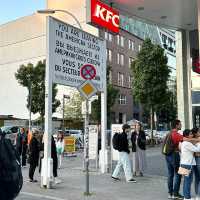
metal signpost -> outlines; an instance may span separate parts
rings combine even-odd
[[[103,141],[105,142],[106,118],[106,51],[106,42],[99,38],[77,28],[63,22],[52,17],[48,16],[47,19],[47,58],[46,71],[45,94],[45,126],[44,149],[44,158],[42,163],[41,184],[43,186],[51,187],[52,175],[51,145],[52,129],[52,83],[60,84],[75,87],[77,87],[82,94],[86,99],[86,117],[85,124],[86,122],[85,131],[86,151],[85,158],[87,170],[86,177],[86,195],[89,194],[89,173],[88,169],[89,165],[88,146],[88,124],[89,126],[88,104],[89,98],[94,95],[98,91],[102,92],[103,95],[102,100],[103,109],[102,110],[103,123],[102,128]]]

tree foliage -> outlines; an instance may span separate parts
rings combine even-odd
[[[84,100],[79,93],[80,92],[74,92],[73,95],[70,96],[70,100],[68,100],[65,104],[65,119],[81,119],[82,117],[81,111],[82,105],[82,103]]]
[[[31,112],[35,114],[39,113],[41,118],[43,119],[44,118],[45,110],[45,61],[39,61],[36,65],[35,67],[34,65],[30,63],[26,65],[21,65],[20,67],[15,74],[15,76],[19,84],[28,89],[29,93],[27,97],[27,108],[29,109],[30,102],[29,101],[30,90],[31,92]],[[60,101],[56,99],[57,90],[56,85],[57,84],[53,84],[52,89],[52,112],[55,112],[57,107],[60,105]]]
[[[162,105],[166,102],[168,98],[167,93],[168,89],[167,84],[169,77],[170,70],[167,65],[167,58],[164,54],[164,50],[158,45],[152,44],[150,39],[146,39],[143,44],[141,50],[138,54],[137,59],[133,62],[131,67],[133,74],[133,93],[135,100],[143,104],[150,109],[151,107],[155,111],[157,110],[158,106]]]

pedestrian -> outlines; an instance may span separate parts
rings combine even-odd
[[[135,130],[131,135],[132,148],[133,156],[133,174],[136,176],[138,174],[141,176],[143,176],[144,172],[145,169],[147,164],[146,163],[146,151],[145,153],[146,147],[146,138],[145,133],[142,129],[142,126],[140,122],[136,122],[135,129]]]
[[[22,187],[23,183],[23,179],[21,169],[20,161],[20,157],[17,152],[12,143],[11,140],[6,138],[6,133],[1,131],[1,128],[0,131],[0,199],[3,200],[11,200],[15,199],[18,195]]]
[[[197,152],[193,155],[195,156],[196,166],[194,166],[195,184],[194,182],[195,190],[195,191],[197,198],[198,199],[200,200],[200,153],[198,152]],[[200,138],[200,132],[199,128],[194,128],[191,130],[195,138]]]
[[[62,163],[62,159],[64,151],[64,135],[63,131],[58,131],[56,143],[56,147],[57,155],[59,159],[59,168],[61,168]]]
[[[173,147],[173,152],[170,154],[165,156],[166,160],[167,167],[168,171],[168,192],[169,194],[168,199],[175,199],[173,198],[179,199],[183,199],[183,196],[179,193],[181,180],[181,176],[182,175],[178,174],[178,171],[180,163],[180,159],[179,150],[178,145],[179,147],[179,143],[183,141],[183,136],[177,131],[181,130],[181,121],[179,120],[175,120],[174,122],[173,120],[172,126],[171,137],[174,148]]]
[[[21,155],[22,159],[22,167],[26,167],[27,154],[28,144],[28,132],[25,131],[25,128],[21,128],[20,130],[21,136],[22,140],[21,138],[22,146],[22,151]]]
[[[188,141],[183,141],[181,145],[181,156],[180,167],[184,169],[187,169],[188,174],[184,176],[183,190],[184,200],[191,200],[191,184],[192,184],[194,165],[195,167],[196,163],[194,156],[194,152],[200,152],[200,143],[197,144],[197,146]],[[183,137],[189,138],[193,138],[194,136],[191,130],[187,129],[183,131]]]
[[[29,178],[30,182],[37,182],[36,178],[35,180],[34,178],[34,174],[35,170],[38,165],[39,159],[39,151],[40,151],[39,147],[39,143],[37,139],[37,137],[39,133],[40,132],[36,129],[33,129],[32,132],[32,137],[30,141],[29,148],[29,161],[30,165],[29,172]]]
[[[133,175],[131,169],[131,165],[129,157],[129,153],[130,153],[128,142],[127,135],[130,130],[130,126],[128,124],[124,124],[122,127],[123,132],[119,134],[119,149],[118,147],[119,155],[119,159],[114,171],[112,175],[112,178],[115,180],[120,180],[119,177],[119,176],[122,166],[124,171],[127,183],[128,182],[135,182],[137,181],[133,179]]]
[[[57,184],[61,183],[61,180],[59,179],[58,178],[57,170],[58,166],[58,161],[56,148],[56,144],[54,139],[52,135],[51,140],[51,157],[53,161],[53,175],[55,184]]]

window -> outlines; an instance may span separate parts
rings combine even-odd
[[[112,34],[110,33],[108,33],[108,39],[111,43],[112,41]]]
[[[132,84],[131,86],[132,82],[131,76],[129,76],[128,79],[128,87],[131,88]]]
[[[107,60],[110,62],[112,62],[112,50],[108,49],[107,50]]]
[[[107,40],[111,42],[112,42],[112,34],[105,31],[105,40]]]
[[[129,49],[133,51],[134,51],[135,45],[134,41],[133,41],[129,39]]]
[[[108,40],[108,34],[109,33],[105,32],[105,40]]]
[[[129,68],[131,68],[131,65],[134,60],[134,58],[130,57],[129,58]]]
[[[119,54],[118,52],[117,57],[117,64],[121,65],[122,67],[124,64],[124,55],[123,54]]]
[[[119,96],[118,103],[121,105],[126,105],[127,104],[126,95],[120,94]]]
[[[124,74],[123,74],[119,72],[118,73],[118,86],[123,86],[124,84]]]
[[[139,52],[141,49],[141,44],[139,44],[138,49]]]
[[[119,35],[117,35],[117,45],[122,46],[120,47],[124,47],[124,37]]]

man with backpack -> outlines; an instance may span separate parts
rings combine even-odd
[[[1,131],[1,128],[0,131],[0,199],[3,200],[12,200],[16,198],[19,193],[21,189],[23,184],[23,180],[20,163],[20,158],[16,150],[9,139],[6,139],[6,133]]]
[[[133,175],[131,169],[131,165],[129,157],[129,153],[130,153],[127,136],[127,134],[130,130],[130,126],[128,124],[124,124],[122,128],[123,132],[119,134],[120,133],[116,133],[113,137],[113,148],[119,151],[119,159],[114,171],[112,175],[112,179],[116,180],[120,180],[119,177],[120,171],[122,166],[124,171],[127,183],[128,182],[135,182],[137,181],[133,179]]]
[[[172,130],[166,137],[163,143],[162,153],[165,155],[166,159],[167,166],[168,170],[168,190],[169,196],[168,194],[168,199],[183,199],[183,197],[179,192],[181,180],[181,175],[178,174],[178,170],[180,165],[180,158],[179,143],[184,141],[195,142],[193,143],[199,142],[199,139],[193,138],[190,139],[190,138],[183,137],[179,132],[181,129],[181,121],[179,120],[175,120],[172,124]]]

